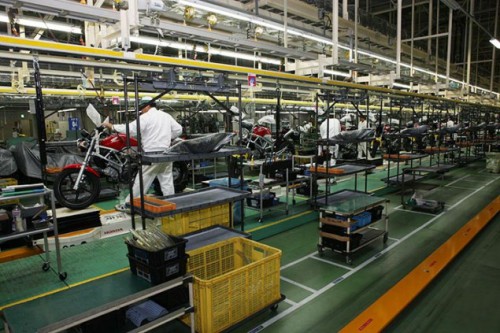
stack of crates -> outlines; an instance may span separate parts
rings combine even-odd
[[[182,213],[164,217],[162,219],[162,231],[167,234],[177,236],[186,234],[206,228],[216,225],[221,225],[226,227],[230,227],[231,218],[230,217],[230,204],[222,204],[219,205],[199,210]]]
[[[220,332],[225,330],[254,314],[268,307],[272,307],[281,300],[280,287],[280,266],[281,250],[241,237],[236,237],[193,250],[188,252],[189,257],[187,270],[194,275],[194,286],[195,328],[198,333],[205,333]],[[189,319],[185,318],[185,322],[189,324]]]
[[[174,241],[174,245],[165,248],[154,252],[139,248],[127,242],[128,252],[127,256],[129,260],[131,272],[135,275],[144,279],[154,285],[162,283],[186,274],[187,257],[185,251],[187,240],[173,236],[169,237]]]

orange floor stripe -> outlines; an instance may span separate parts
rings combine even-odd
[[[355,332],[380,332],[414,299],[419,295],[424,289],[447,265],[489,222],[500,210],[500,196],[494,200],[460,229],[442,245],[407,275],[353,320],[343,328],[340,332],[346,333]]]
[[[0,263],[2,263],[14,260],[31,256],[39,254],[45,252],[41,248],[36,246],[34,247],[30,247],[24,246],[26,247],[22,247],[8,250],[1,252],[0,253]]]

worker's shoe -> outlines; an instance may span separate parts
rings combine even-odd
[[[122,212],[124,212],[128,214],[132,213],[131,212],[130,208],[123,203],[122,203],[115,205],[115,210]]]

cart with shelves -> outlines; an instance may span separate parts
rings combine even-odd
[[[255,209],[259,211],[259,223],[263,222],[265,211],[274,211],[284,206],[283,211],[288,215],[290,209],[289,200],[289,194],[292,189],[292,203],[295,204],[295,189],[301,186],[305,183],[309,183],[310,192],[312,197],[312,177],[303,175],[303,176],[297,175],[294,179],[290,179],[291,172],[294,170],[295,161],[294,163],[295,155],[292,159],[273,161],[258,160],[258,161],[245,162],[244,165],[246,166],[259,168],[259,178],[249,184],[254,192],[254,197],[247,199],[247,208],[251,209]],[[275,187],[285,187],[285,202],[273,203],[266,205],[267,202],[277,201],[277,197],[263,198],[266,194],[271,193],[271,189]],[[278,178],[274,177],[276,171],[281,171],[283,178]],[[255,204],[248,204],[250,200]]]
[[[39,235],[43,235],[44,240],[45,258],[42,269],[47,272],[50,268],[50,252],[48,238],[48,233],[53,232],[54,236],[57,268],[57,272],[60,280],[64,281],[67,277],[67,273],[62,271],[62,267],[59,242],[58,227],[55,205],[55,200],[53,191],[45,187],[42,189],[33,191],[33,193],[26,193],[22,194],[5,196],[0,195],[0,205],[13,200],[17,200],[21,201],[25,199],[40,199],[43,206],[46,196],[50,196],[50,205],[52,213],[52,222],[49,221],[46,226],[41,227],[27,226],[27,230],[23,231],[17,231],[10,234],[0,236],[0,244],[7,241],[27,237]]]
[[[372,243],[378,239],[382,239],[385,244],[388,238],[388,226],[387,205],[389,200],[379,197],[374,196],[361,192],[349,190],[341,190],[330,195],[322,200],[318,201],[320,214],[319,231],[319,241],[317,247],[319,255],[323,255],[325,248],[329,248],[333,251],[344,255],[345,259],[348,264],[352,263],[351,254]],[[382,228],[375,228],[373,224],[383,219]],[[382,213],[385,208],[385,214]]]

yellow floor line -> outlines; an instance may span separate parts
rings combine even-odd
[[[113,275],[129,270],[129,267],[126,267],[121,269],[113,271],[112,272],[97,276],[93,278],[88,279],[74,284],[69,284],[69,287],[74,287],[91,282],[97,280]]]
[[[288,217],[284,219],[280,220],[261,226],[249,230],[245,230],[245,232],[252,232],[266,228],[271,226],[285,222],[291,219],[297,218],[307,214],[313,212],[312,210],[308,210],[299,214]]]
[[[27,302],[40,298],[54,294],[59,292],[64,291],[77,286],[90,282],[106,277],[125,271],[130,269],[127,267],[108,273],[89,279],[73,284],[60,288],[56,289],[43,293],[27,298],[10,303],[6,305],[0,306],[0,311],[9,307],[10,307]]]
[[[500,210],[500,195],[461,228],[442,245],[423,261],[407,275],[359,315],[343,328],[340,332],[346,333],[355,332],[380,332],[414,299],[422,292],[429,283],[434,279],[489,222]]]

